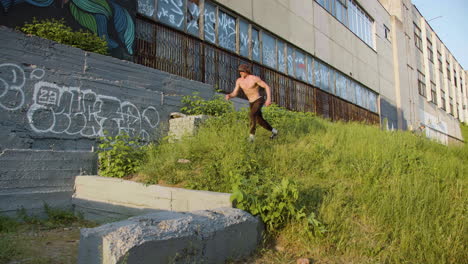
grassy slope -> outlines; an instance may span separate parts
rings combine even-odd
[[[221,119],[213,119],[194,136],[176,144],[163,143],[151,148],[149,159],[141,172],[146,182],[176,184],[191,188],[227,192],[231,191],[233,175],[279,178],[286,177],[296,181],[300,189],[300,202],[308,212],[315,212],[328,230],[323,236],[310,237],[304,231],[304,221],[292,222],[275,234],[276,240],[286,250],[278,252],[271,250],[262,251],[257,257],[257,262],[288,263],[301,256],[313,258],[318,263],[467,263],[467,204],[468,147],[447,147],[413,135],[407,132],[385,132],[375,127],[352,123],[332,123],[309,115],[286,113],[273,107],[264,112],[267,117],[280,132],[280,136],[271,142],[265,130],[259,128],[256,143],[247,143],[247,121],[245,113],[237,113]],[[192,161],[187,164],[178,163],[178,158]]]

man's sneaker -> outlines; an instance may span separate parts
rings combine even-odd
[[[248,140],[250,142],[254,142],[255,136],[251,134],[250,133]]]
[[[278,134],[278,132],[274,127],[272,130],[272,135],[271,133],[270,139],[274,139]]]

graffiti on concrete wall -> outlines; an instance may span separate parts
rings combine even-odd
[[[0,64],[0,109],[5,110],[10,110],[12,111],[20,109],[24,103],[25,99],[24,91],[23,90],[26,80],[25,74],[22,68],[17,65],[9,63]]]
[[[6,14],[11,12],[10,16],[15,15],[23,17],[23,21],[19,24],[14,26],[19,26],[31,19],[22,7],[18,12],[18,8],[14,9],[12,7],[26,2],[30,8],[41,8],[40,12],[48,8],[52,9],[65,8],[69,9],[72,19],[80,25],[101,37],[104,37],[108,43],[109,50],[120,48],[133,56],[133,47],[135,36],[135,25],[130,11],[123,7],[124,1],[120,4],[115,2],[118,0],[78,0],[60,1],[62,4],[54,4],[54,0],[0,0],[0,6]],[[58,11],[64,19],[68,12],[63,11]]]
[[[448,130],[447,123],[441,120],[437,117],[421,109],[420,110],[420,117],[422,121],[422,122],[426,127],[425,131],[426,137],[436,140],[446,145],[448,144]]]
[[[46,74],[43,69],[33,69],[28,77],[24,70],[18,65],[10,63],[0,64],[0,111],[18,111],[25,110],[29,127],[34,132],[39,134],[46,133],[73,135],[85,137],[97,137],[125,133],[133,137],[138,137],[145,141],[149,141],[160,121],[159,114],[155,106],[139,107],[129,101],[125,101],[113,96],[99,94],[91,90],[80,87],[73,87],[61,86],[43,80]],[[34,87],[31,99],[26,98],[24,88],[27,82],[33,82],[29,86]],[[32,102],[26,105],[26,101]]]

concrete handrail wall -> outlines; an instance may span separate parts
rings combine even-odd
[[[76,211],[83,213],[85,218],[100,222],[106,222],[110,220],[118,220],[142,214],[161,210],[170,211],[188,211],[205,210],[223,207],[232,207],[230,200],[230,194],[204,191],[199,191],[155,185],[149,185],[121,179],[96,176],[77,176],[75,180],[75,192],[72,199]]]

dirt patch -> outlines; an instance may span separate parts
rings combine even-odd
[[[16,245],[18,253],[5,263],[10,264],[59,264],[77,263],[78,249],[80,234],[80,226],[70,226],[47,230],[45,229],[30,229],[23,228],[14,234],[10,234],[12,242]]]

